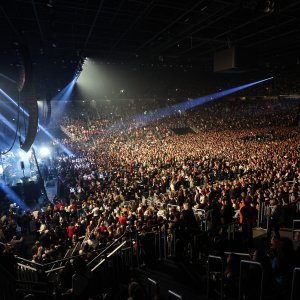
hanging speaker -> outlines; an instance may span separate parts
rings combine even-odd
[[[32,83],[33,73],[33,69],[30,54],[28,47],[20,43],[16,43],[16,49],[17,55],[19,59],[19,76],[18,89],[24,104],[25,109],[27,110],[29,115],[28,122],[28,128],[25,139],[21,147],[26,153],[29,150],[34,142],[37,134],[38,124],[38,107],[35,95],[35,90]]]
[[[18,90],[19,92],[23,91],[27,91],[29,90],[31,86],[32,76],[32,64],[29,49],[23,44],[18,42],[16,43],[15,44],[15,48],[17,56],[19,62],[18,65],[19,75],[19,79],[17,83]]]
[[[27,109],[29,114],[28,125],[27,133],[24,141],[22,145],[21,144],[21,149],[27,152],[29,151],[36,138],[38,127],[38,107],[37,102],[36,100],[31,98],[32,99],[27,100],[28,106],[27,104]]]
[[[25,168],[24,162],[22,161],[21,160],[20,165],[21,169],[24,170]]]

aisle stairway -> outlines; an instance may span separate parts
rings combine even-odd
[[[194,264],[178,262],[174,260],[159,261],[149,266],[146,266],[139,269],[134,269],[132,272],[133,278],[138,278],[150,296],[154,296],[157,288],[158,294],[166,299],[170,296],[167,291],[171,291],[182,297],[182,299],[197,300],[206,299],[206,279],[205,275],[206,273],[205,264]]]

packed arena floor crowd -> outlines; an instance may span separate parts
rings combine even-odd
[[[242,251],[256,254],[252,258],[261,262],[268,273],[268,291],[285,293],[290,287],[292,269],[300,263],[300,237],[296,234],[293,241],[280,236],[279,227],[292,227],[292,220],[300,217],[300,193],[299,127],[294,124],[299,111],[299,100],[275,100],[261,101],[219,101],[208,103],[185,112],[177,111],[169,117],[158,116],[159,107],[142,108],[126,103],[113,113],[101,112],[95,114],[95,107],[88,107],[85,118],[80,118],[81,111],[73,111],[64,120],[61,125],[68,138],[57,141],[72,150],[74,156],[69,157],[63,154],[54,159],[59,172],[60,194],[42,210],[25,212],[12,206],[9,211],[1,211],[0,238],[5,252],[23,253],[23,236],[30,235],[34,238],[31,260],[38,263],[46,263],[63,257],[68,248],[83,240],[78,253],[90,260],[93,256],[93,250],[103,248],[127,231],[139,229],[143,230],[152,225],[171,221],[171,226],[183,234],[187,231],[202,230],[195,210],[203,208],[208,237],[211,242],[218,236],[226,235],[226,225],[236,220],[240,223],[242,234]],[[258,215],[263,206],[268,206],[268,232],[269,248],[264,250],[254,248],[252,228],[258,224]],[[226,279],[229,285],[236,281],[236,272],[233,261],[229,260],[226,270]],[[68,280],[62,281],[61,292],[66,292],[72,288],[71,276],[74,271],[70,265]],[[174,128],[190,127],[194,132],[182,135],[175,134]],[[73,286],[73,293],[82,293]],[[152,113],[151,122],[147,121]]]

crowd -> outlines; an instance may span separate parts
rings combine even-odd
[[[266,259],[267,253],[255,252],[271,273],[279,288],[285,291],[289,287],[291,270],[300,261],[299,237],[295,237],[295,242],[280,238],[279,227],[290,227],[293,219],[300,218],[299,197],[300,168],[299,151],[299,127],[292,125],[299,111],[299,101],[274,100],[265,102],[249,101],[217,101],[161,119],[155,113],[149,124],[142,117],[131,121],[138,109],[103,115],[96,115],[82,119],[72,114],[65,119],[62,125],[71,137],[63,142],[75,155],[70,157],[63,155],[56,158],[59,173],[60,195],[41,210],[24,212],[13,207],[9,211],[2,211],[0,221],[0,241],[6,244],[6,252],[10,248],[16,252],[22,252],[22,240],[17,235],[29,234],[35,239],[31,250],[32,262],[46,263],[63,257],[66,251],[81,241],[78,253],[90,259],[94,256],[94,250],[103,248],[127,231],[146,228],[152,225],[170,221],[179,234],[201,229],[195,210],[203,208],[208,236],[212,241],[216,236],[226,235],[227,226],[219,227],[233,221],[236,214],[242,229],[242,251],[254,251],[252,228],[257,224],[259,212],[264,205],[268,207],[268,235],[270,250]],[[175,135],[172,129],[189,126],[195,132],[184,135]],[[234,279],[236,269],[227,271],[228,282]],[[62,289],[63,293],[71,288],[71,280]],[[70,275],[75,270],[70,266]],[[152,114],[148,111],[142,115]]]

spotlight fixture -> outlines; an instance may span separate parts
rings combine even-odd
[[[84,64],[87,60],[87,57],[80,57],[79,61],[78,62],[77,66],[75,70],[75,74],[74,78],[77,78],[78,80],[78,76],[79,78],[81,72],[82,72]]]

